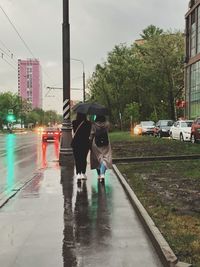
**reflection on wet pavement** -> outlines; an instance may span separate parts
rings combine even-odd
[[[162,266],[124,192],[115,175],[111,170],[106,173],[105,185],[97,182],[96,172],[87,170],[88,180],[77,185],[74,175],[74,165],[73,161],[69,161],[66,167],[57,168],[56,163],[47,161],[48,168],[43,169],[35,175],[34,179],[14,198],[7,203],[0,211],[0,234],[1,238],[0,247],[0,266],[7,267],[62,267],[91,267],[160,267]],[[54,144],[47,144],[46,148],[54,148]]]
[[[113,266],[120,267],[124,266],[129,267],[136,266],[149,267],[162,266],[154,253],[150,243],[146,239],[145,235],[130,205],[127,200],[121,187],[118,183],[112,172],[108,172],[105,184],[99,183],[94,172],[90,172],[91,179],[77,185],[73,178],[73,173],[66,169],[61,169],[61,181],[63,190],[64,202],[64,220],[63,257],[64,267],[94,266],[97,267],[105,266],[109,267]],[[148,251],[148,245],[152,250]],[[143,255],[143,250],[146,254],[146,256]],[[132,252],[136,250],[136,255]]]
[[[9,194],[13,189],[13,188],[15,181],[15,173],[14,169],[15,157],[15,152],[14,154],[15,147],[16,137],[14,134],[10,134],[6,136],[6,163],[7,169],[6,184],[5,191],[6,189],[6,194]]]
[[[39,140],[38,138],[37,149],[37,164],[39,168],[46,168],[48,167],[50,162],[53,160],[55,164],[54,163],[55,167],[59,167],[58,158],[59,160],[59,150],[60,142],[57,140],[51,143],[45,142],[41,142],[40,138]]]
[[[21,197],[24,198],[35,198],[33,197],[39,198],[40,196],[41,182],[42,184],[43,178],[44,178],[43,173],[40,172],[36,174],[35,175],[31,182],[26,186],[26,190],[23,190],[21,194]]]
[[[73,267],[77,266],[76,249],[75,239],[74,232],[74,224],[73,205],[72,200],[73,202],[73,190],[74,182],[72,176],[73,178],[73,171],[74,167],[72,162],[72,166],[69,169],[65,168],[61,168],[61,182],[63,190],[64,202],[64,213],[63,217],[64,221],[64,225],[63,236],[64,234],[63,243],[63,257],[64,267],[69,267],[67,266]]]
[[[103,184],[99,183],[95,180],[95,185],[92,185],[91,199],[89,202],[88,195],[87,182],[83,180],[81,184],[76,185],[73,179],[63,179],[62,181],[64,200],[64,224],[63,255],[64,267],[87,266],[85,261],[84,254],[90,253],[91,249],[100,250],[102,246],[103,250],[109,245],[107,241],[111,236],[111,229],[109,223],[109,214],[107,206],[107,200],[106,187],[104,183]],[[73,173],[69,176],[69,172],[66,176],[69,177],[73,177]],[[73,204],[75,198],[75,206],[73,210]],[[76,192],[74,189],[75,186]]]
[[[0,193],[4,194],[8,196],[17,188],[20,183],[23,183],[29,179],[32,173],[33,173],[39,169],[43,169],[53,165],[53,167],[59,168],[59,162],[58,164],[59,154],[59,141],[51,142],[42,142],[41,136],[36,135],[31,133],[26,135],[21,135],[9,134],[1,136],[1,140],[0,167]]]
[[[111,228],[109,222],[110,218],[109,217],[110,215],[107,204],[107,194],[105,184],[98,183],[98,194],[97,199],[98,197],[97,206],[97,218],[96,223],[97,239],[100,244],[101,242],[101,245],[109,245],[106,243],[106,239],[112,237],[111,234]]]

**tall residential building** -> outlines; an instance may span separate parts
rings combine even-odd
[[[200,116],[200,0],[191,0],[189,3],[189,9],[185,16],[186,22],[186,28],[185,33],[186,39],[186,43],[185,74],[185,99],[186,103],[185,110],[185,116],[188,118],[194,119],[195,117]]]
[[[18,62],[18,93],[22,98],[27,100],[32,106],[32,108],[42,108],[42,88],[41,69],[39,61],[39,60],[35,59],[31,59],[23,60],[19,59]]]

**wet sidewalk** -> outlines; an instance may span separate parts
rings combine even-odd
[[[101,184],[97,182],[96,172],[88,170],[87,174],[88,180],[79,186],[74,178],[74,172],[73,167],[69,168],[63,167],[55,167],[53,163],[51,166],[37,174],[32,181],[13,198],[0,210],[0,266],[7,267],[58,267],[62,266],[67,267],[76,267],[80,266],[89,267],[153,267],[162,266],[154,249],[116,176],[113,171],[107,171],[105,184]]]

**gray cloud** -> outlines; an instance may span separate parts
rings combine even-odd
[[[87,78],[93,71],[97,63],[102,63],[106,58],[108,52],[117,44],[124,43],[131,44],[136,39],[140,38],[140,32],[149,25],[153,24],[164,29],[177,29],[184,30],[184,16],[187,11],[189,0],[170,0],[166,1],[156,0],[125,0],[121,1],[111,0],[70,0],[70,23],[71,45],[71,57],[83,60],[85,65],[86,74]],[[62,86],[62,0],[58,1],[52,0],[2,0],[1,4],[4,9],[15,25],[20,33],[31,49],[36,58],[39,58],[45,71],[49,75],[43,74],[43,85],[49,86],[53,85]],[[21,41],[10,25],[2,11],[0,9],[0,39],[14,54],[14,58],[32,58],[30,54],[25,48]],[[0,59],[0,92],[7,90],[17,92],[17,71],[13,70],[4,60]],[[82,65],[78,62],[71,62],[71,87],[82,88]],[[62,91],[54,91],[55,98],[44,98],[45,107],[50,106],[62,110]],[[80,98],[83,96],[81,91],[72,91],[72,98]],[[7,57],[7,60],[17,68],[16,62]],[[60,103],[58,108],[53,102]],[[6,49],[0,42],[0,48]],[[46,92],[44,88],[44,96]]]

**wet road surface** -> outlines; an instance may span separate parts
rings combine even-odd
[[[115,267],[153,267],[162,266],[132,207],[129,202],[115,174],[111,171],[107,172],[105,184],[98,184],[95,172],[88,170],[88,180],[80,185],[78,185],[73,177],[74,173],[73,166],[59,168],[56,162],[50,162],[47,169],[41,170],[25,188],[7,203],[4,207],[0,209],[0,266],[7,267],[51,267],[56,267],[60,266],[69,267],[87,266],[96,267],[110,266]]]
[[[32,174],[38,169],[47,167],[48,161],[52,161],[58,158],[59,150],[59,142],[51,143],[41,143],[41,135],[33,133],[29,133],[27,134],[20,134],[22,135],[10,134],[0,135],[0,196],[2,193],[7,194],[15,190],[18,184],[30,179],[31,174]]]

